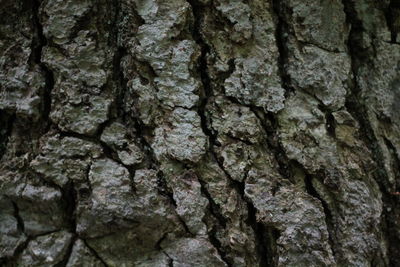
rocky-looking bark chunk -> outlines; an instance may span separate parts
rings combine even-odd
[[[61,231],[42,236],[40,236],[29,242],[28,246],[20,256],[17,261],[17,266],[53,266],[58,264],[62,262],[67,255],[68,249],[70,245],[72,238],[72,234],[65,231]]]
[[[337,53],[327,52],[317,47],[305,45],[300,51],[294,50],[294,55],[288,61],[288,72],[294,85],[313,95],[325,105],[333,109],[338,109],[344,106],[347,92],[348,91],[351,77],[351,66],[350,59],[346,53]]]
[[[197,162],[205,152],[207,141],[206,137],[201,128],[200,123],[200,118],[196,112],[180,108],[174,110],[163,124],[155,130],[155,138],[153,146],[155,152],[158,158],[169,157],[176,160],[185,161]]]
[[[195,174],[188,172],[177,178],[172,181],[171,184],[173,187],[173,196],[176,203],[176,209],[177,213],[185,222],[190,232],[194,234],[201,235],[205,235],[207,230],[205,225],[203,221],[205,216],[205,212],[206,208],[209,203],[207,199],[201,194],[201,186]]]
[[[284,107],[284,89],[279,86],[274,84],[272,76],[274,73],[274,69],[269,66],[262,60],[262,56],[256,56],[244,59],[235,59],[235,70],[229,78],[225,80],[225,89],[226,95],[237,98],[243,105],[253,105],[261,107],[267,111],[276,112],[280,110]]]
[[[30,235],[35,235],[42,234],[62,229],[62,227],[66,225],[67,218],[62,199],[62,194],[59,190],[44,186],[38,186],[26,185],[20,195],[14,197],[19,210],[19,215],[23,221],[24,225],[24,231]]]
[[[52,109],[50,115],[51,119],[63,130],[88,135],[94,135],[101,124],[107,120],[110,106],[113,101],[111,96],[113,89],[107,82],[111,74],[110,68],[112,64],[112,55],[107,46],[107,36],[105,29],[96,27],[97,19],[103,14],[101,9],[97,9],[92,1],[61,1],[53,0],[45,2],[41,9],[43,20],[43,33],[48,40],[57,45],[46,46],[42,52],[42,60],[51,72],[54,82],[51,101]],[[84,18],[86,23],[81,23]]]
[[[89,201],[80,203],[78,207],[77,230],[80,233],[92,237],[105,234],[113,231],[109,224],[113,224],[122,227],[136,224],[135,220],[134,203],[134,198],[132,190],[132,186],[128,170],[124,167],[108,159],[101,159],[96,161],[91,165],[88,178],[92,189],[91,195]]]
[[[334,266],[335,263],[330,245],[328,239],[328,234],[327,227],[324,220],[324,214],[322,206],[319,201],[309,196],[305,193],[288,184],[285,185],[274,177],[262,176],[258,173],[250,173],[246,183],[245,192],[246,196],[251,199],[258,212],[257,217],[258,220],[275,227],[280,231],[280,235],[277,241],[279,257],[278,262],[278,266]],[[306,244],[309,249],[305,250],[300,249]],[[295,254],[300,255],[297,257],[291,257]]]
[[[135,262],[148,262],[157,252],[157,245],[167,233],[175,231],[179,233],[182,229],[172,206],[167,199],[158,193],[157,176],[154,170],[137,170],[131,182],[127,169],[110,160],[99,160],[93,164],[89,175],[92,191],[90,198],[78,204],[78,213],[77,230],[80,234],[88,237],[87,242],[90,247],[94,249],[107,264],[114,266],[131,262],[133,267]],[[126,246],[132,248],[127,251]],[[115,244],[110,248],[110,243]]]
[[[0,109],[15,112],[20,116],[35,120],[39,119],[44,101],[43,94],[46,89],[45,74],[41,68],[32,61],[37,61],[41,59],[35,58],[36,50],[32,45],[32,41],[35,37],[35,30],[32,24],[31,13],[31,9],[27,3],[11,1],[1,1],[0,16],[8,19],[0,22],[0,34],[1,38],[0,45]]]
[[[15,207],[11,201],[3,197],[0,200],[0,226],[1,224],[0,233],[0,258],[12,257],[18,247],[25,242],[26,238],[25,234],[22,232],[21,225],[19,225],[18,219],[15,215]]]
[[[87,170],[90,166],[91,160],[100,156],[101,154],[101,147],[98,145],[88,141],[73,137],[61,137],[57,135],[47,138],[43,138],[44,145],[43,143],[41,150],[41,155],[38,155],[30,164],[35,171],[43,175],[49,181],[63,187],[68,183],[73,181],[78,182],[87,180]]]
[[[100,260],[96,258],[90,250],[85,244],[82,240],[78,239],[79,240],[76,240],[72,248],[72,250],[66,266],[69,267],[78,266],[99,267],[103,267],[105,266]]]
[[[193,239],[195,238],[184,238],[179,240],[170,242],[171,243],[163,242],[161,245],[167,254],[172,260],[173,266],[183,267],[188,266],[228,266],[222,260],[215,249],[208,240],[201,238]]]
[[[100,139],[107,144],[112,148],[117,151],[118,157],[121,162],[126,165],[130,165],[139,164],[143,159],[144,155],[139,146],[134,142],[132,140],[134,137],[130,135],[124,125],[119,123],[114,123],[109,126],[105,128],[102,134]]]

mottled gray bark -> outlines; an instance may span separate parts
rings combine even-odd
[[[400,48],[400,1],[393,0],[64,0],[0,0],[0,265],[9,266],[341,266],[400,266]]]

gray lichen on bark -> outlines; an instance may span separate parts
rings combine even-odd
[[[97,0],[0,0],[0,265],[11,266],[399,266],[400,240],[400,40],[400,3],[396,0],[267,0]]]

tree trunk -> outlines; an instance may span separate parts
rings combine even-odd
[[[400,266],[400,90],[400,0],[394,0],[110,0],[0,0],[0,265],[9,266],[354,266]]]

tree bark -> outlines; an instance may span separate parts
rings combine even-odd
[[[400,34],[400,1],[396,0],[169,0],[0,0],[0,265],[9,266],[386,266],[400,266]]]

